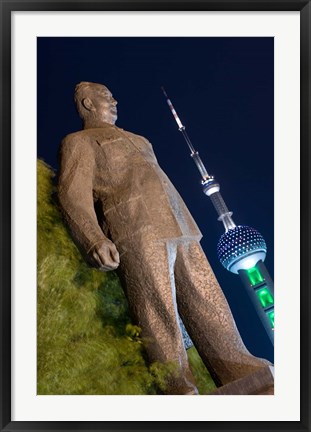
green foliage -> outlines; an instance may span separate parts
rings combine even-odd
[[[143,342],[140,336],[140,328],[132,324],[130,320],[127,303],[116,274],[112,272],[102,273],[89,267],[84,261],[63,225],[61,216],[53,198],[53,172],[44,162],[39,160],[37,178],[38,183],[37,228],[37,281],[38,285],[37,298],[37,354],[38,394],[59,394],[112,395],[157,394],[157,388],[163,389],[165,385],[165,375],[172,372],[170,365],[158,364],[146,365]],[[199,364],[199,357],[194,353],[190,358],[194,373],[199,379],[198,386],[205,390],[214,386],[203,364]]]
[[[53,201],[52,190],[52,182],[53,172],[42,161],[38,161],[38,315],[38,394],[156,394],[155,377],[150,373],[143,356],[143,347],[138,328],[132,333],[136,326],[131,327],[126,300],[116,275],[112,273],[102,273],[88,267],[70,238],[62,222],[61,215]]]
[[[200,394],[208,394],[213,391],[216,387],[214,382],[211,377],[206,368],[195,347],[193,346],[187,350],[188,358],[191,369],[196,381],[198,389]]]
[[[150,371],[154,377],[157,383],[159,389],[165,393],[167,386],[166,377],[167,379],[168,374],[172,376],[177,377],[178,375],[178,371],[176,362],[171,361],[173,362],[168,362],[164,364],[159,362],[154,362],[150,367]]]

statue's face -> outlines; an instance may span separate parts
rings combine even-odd
[[[111,124],[115,123],[117,119],[117,107],[116,109],[117,102],[112,96],[111,92],[104,86],[100,85],[94,85],[91,98],[93,106],[95,110],[96,116],[98,120]]]

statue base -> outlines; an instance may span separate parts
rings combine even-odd
[[[212,395],[274,395],[274,366],[266,366],[251,374],[218,388],[209,394]]]

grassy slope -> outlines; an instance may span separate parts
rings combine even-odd
[[[52,199],[52,182],[53,172],[44,162],[38,161],[38,273],[37,322],[38,394],[156,394],[163,385],[164,377],[170,367],[157,364],[149,365],[145,362],[143,345],[139,335],[139,329],[130,322],[126,300],[115,272],[102,273],[89,267],[83,260],[64,227],[59,212]],[[213,389],[214,385],[195,349],[191,348],[188,352],[191,366],[196,377],[200,393],[207,394]]]

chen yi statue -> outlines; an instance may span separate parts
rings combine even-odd
[[[83,121],[83,130],[71,134],[65,137],[60,147],[59,200],[65,220],[75,241],[92,265],[103,271],[117,270],[125,292],[133,319],[142,330],[142,335],[147,341],[146,350],[150,361],[175,362],[179,373],[168,377],[166,394],[199,394],[188,361],[178,317],[178,312],[195,346],[218,387],[249,375],[270,364],[268,361],[257,358],[250,354],[244,345],[238,332],[228,304],[200,245],[201,233],[182,199],[166,175],[159,166],[150,142],[145,138],[115,126],[117,118],[117,103],[110,92],[104,85],[82,81],[76,88],[74,98],[79,113]]]

